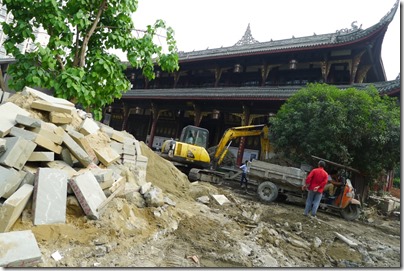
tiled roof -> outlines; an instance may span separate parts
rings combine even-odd
[[[297,50],[321,47],[326,46],[336,46],[362,39],[367,37],[389,25],[394,17],[399,5],[399,1],[397,0],[393,7],[378,23],[366,29],[362,29],[353,22],[350,29],[344,29],[338,30],[334,33],[325,34],[294,38],[274,41],[260,42],[237,42],[234,46],[186,52],[179,52],[179,60],[182,61],[209,58],[218,58],[236,55],[255,54],[263,52],[273,52],[293,49]],[[252,39],[247,32],[251,30],[248,27],[245,35]]]
[[[188,88],[166,89],[133,89],[123,94],[122,98],[127,99],[141,99],[164,100],[236,100],[286,100],[305,86],[283,86],[271,87],[267,86],[265,87],[237,87],[215,88]],[[383,82],[355,84],[350,85],[336,86],[340,89],[354,88],[363,89],[373,84],[381,94],[387,94],[391,92],[395,92],[400,91],[401,85],[400,75],[395,80]]]

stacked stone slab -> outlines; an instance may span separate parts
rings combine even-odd
[[[107,203],[107,197],[125,186],[127,180],[124,173],[120,168],[122,164],[131,163],[134,177],[139,178],[139,182],[144,183],[146,179],[147,158],[141,154],[139,142],[131,135],[125,132],[117,131],[92,119],[89,115],[76,109],[73,104],[65,100],[52,97],[30,88],[26,87],[19,96],[35,100],[28,106],[24,103],[24,109],[11,101],[0,105],[0,173],[0,228],[0,232],[10,231],[23,210],[32,206],[34,225],[65,223],[66,219],[66,203],[67,195],[75,195],[89,219],[98,219],[101,215],[98,207]],[[96,137],[103,132],[103,137],[107,136],[110,144],[104,147],[91,146],[87,137]],[[41,120],[36,116],[47,116],[52,122]],[[75,126],[71,125],[74,118]],[[81,125],[76,126],[79,120]]]

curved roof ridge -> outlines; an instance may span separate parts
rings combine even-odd
[[[179,51],[179,59],[195,59],[207,57],[215,57],[226,56],[236,54],[269,51],[277,51],[277,50],[306,48],[334,44],[341,44],[365,38],[380,30],[381,30],[389,25],[393,19],[399,6],[400,1],[397,0],[393,6],[385,16],[383,16],[379,22],[363,30],[361,24],[358,28],[356,21],[352,22],[350,29],[346,28],[337,30],[333,33],[324,34],[300,37],[295,37],[273,41],[272,39],[269,41],[259,42],[254,39],[251,34],[250,23],[244,35],[235,45],[226,47],[208,49],[189,52]]]

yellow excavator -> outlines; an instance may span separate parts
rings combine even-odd
[[[243,137],[256,136],[260,136],[261,140],[261,151],[260,160],[266,159],[271,151],[271,148],[269,140],[269,129],[267,125],[253,125],[228,128],[224,133],[211,158],[207,150],[209,135],[209,131],[206,129],[190,125],[183,128],[180,138],[178,141],[172,139],[164,141],[161,151],[161,156],[173,162],[178,167],[182,167],[206,169],[214,170],[222,164],[223,160],[227,153],[233,139]]]

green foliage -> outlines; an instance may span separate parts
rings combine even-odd
[[[370,176],[374,177],[384,169],[393,169],[400,160],[400,109],[396,100],[386,96],[380,96],[374,86],[362,91],[352,88],[341,90],[333,86],[322,84],[309,84],[288,100],[281,108],[272,120],[271,135],[273,144],[277,152],[284,152],[286,156],[296,161],[311,162],[311,155],[315,155],[353,167]]]
[[[3,31],[9,38],[3,43],[7,53],[16,57],[17,62],[9,67],[8,72],[12,78],[9,82],[9,86],[16,91],[20,91],[26,86],[46,88],[54,90],[55,95],[81,104],[85,108],[92,111],[96,119],[101,119],[101,109],[115,99],[122,97],[122,93],[130,89],[130,83],[124,75],[125,66],[115,54],[111,53],[111,49],[120,49],[127,54],[127,58],[131,65],[142,70],[145,77],[152,80],[155,76],[154,71],[155,64],[159,65],[163,71],[171,71],[178,70],[178,58],[173,29],[166,26],[164,22],[159,20],[153,25],[147,27],[142,37],[134,37],[134,27],[131,16],[137,9],[138,0],[2,0],[14,17],[13,24],[2,23]],[[33,30],[41,26],[50,36],[49,42],[44,48],[39,44],[34,52],[22,54],[17,45],[28,39],[35,40]],[[164,52],[162,46],[155,43],[154,38],[161,32],[165,32],[168,53]]]

